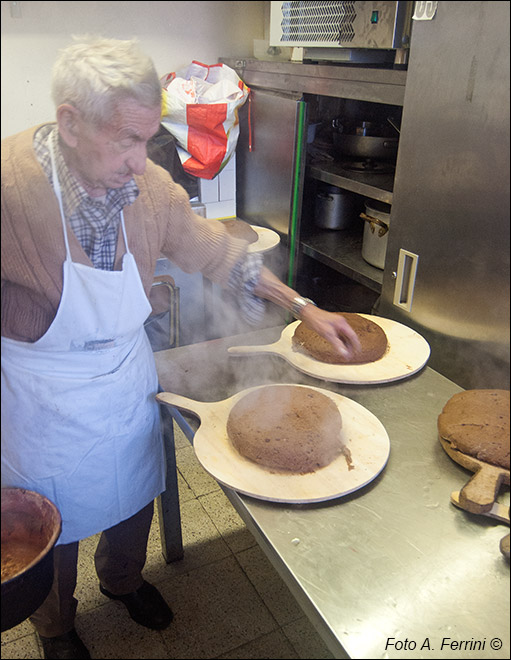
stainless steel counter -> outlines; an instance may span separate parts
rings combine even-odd
[[[302,383],[333,390],[360,403],[378,417],[387,430],[391,443],[390,459],[384,471],[368,486],[348,496],[319,504],[285,505],[262,501],[225,489],[226,494],[333,653],[338,658],[510,658],[509,611],[509,564],[499,550],[499,542],[509,531],[508,527],[491,519],[467,513],[450,504],[450,492],[461,489],[472,474],[453,462],[444,452],[437,438],[437,417],[446,401],[462,388],[427,367],[414,376],[391,384],[374,386],[348,386],[325,382],[305,376],[275,356],[234,357],[227,354],[228,345],[267,344],[279,338],[281,327],[155,353],[161,388],[201,401],[218,401],[246,388],[273,382]],[[195,417],[177,415],[178,421],[191,439],[198,425]],[[500,497],[509,502],[509,489]]]

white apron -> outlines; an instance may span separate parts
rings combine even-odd
[[[155,400],[158,383],[154,359],[143,324],[152,309],[143,288],[136,263],[128,247],[124,218],[121,213],[121,224],[126,248],[121,271],[104,271],[72,261],[58,180],[52,155],[54,188],[60,205],[66,249],[66,260],[63,265],[63,291],[57,314],[48,331],[34,344],[2,338],[2,485],[26,488],[43,494],[56,504],[62,516],[61,544],[77,541],[106,529],[134,515],[163,491],[165,482],[164,451],[160,433],[158,405]]]

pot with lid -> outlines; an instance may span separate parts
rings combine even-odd
[[[336,186],[330,185],[325,185],[318,189],[315,202],[315,224],[320,227],[325,229],[340,230],[348,228],[357,217],[359,213],[359,209],[356,200],[356,196],[351,192],[342,190]]]
[[[361,213],[360,216],[365,222],[363,235],[362,256],[365,261],[374,266],[380,269],[384,269],[387,246],[390,221],[390,214],[391,206],[387,204],[374,200],[367,199],[365,202],[365,213]]]

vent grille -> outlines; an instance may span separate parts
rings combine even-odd
[[[282,18],[281,25],[281,42],[295,42],[299,41],[304,43],[321,42],[336,44],[350,43],[356,35],[352,24],[356,18],[355,1],[350,1],[339,2],[331,1],[303,2],[297,1],[281,3]]]

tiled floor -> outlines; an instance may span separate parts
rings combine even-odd
[[[176,427],[176,449],[183,534],[185,553],[183,560],[167,565],[162,557],[157,513],[154,518],[144,578],[157,586],[171,605],[175,615],[173,623],[163,632],[151,631],[136,624],[129,618],[123,605],[107,599],[98,590],[92,559],[97,538],[85,539],[80,546],[79,571],[77,595],[79,601],[76,628],[94,658],[185,658],[266,659],[333,658],[330,653],[218,485],[200,466],[187,439]],[[43,658],[42,652],[32,625],[26,621],[1,635],[2,659]]]

